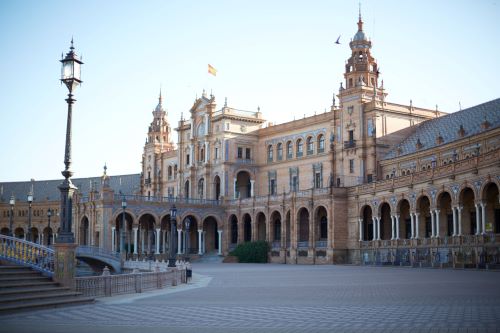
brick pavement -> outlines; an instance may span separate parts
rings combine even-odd
[[[173,293],[166,291],[104,299],[95,304],[61,309],[51,309],[0,317],[0,332],[137,332],[201,332],[418,332],[500,332],[500,272],[395,268],[383,267],[260,265],[226,264],[195,264],[193,269],[204,277],[181,291]]]

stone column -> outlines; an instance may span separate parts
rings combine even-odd
[[[391,220],[391,240],[394,240],[395,238],[395,217],[392,215],[390,216]]]
[[[376,217],[372,217],[372,222],[373,232],[373,236],[372,240],[376,240],[377,238],[377,228]]]
[[[178,247],[177,245],[178,250],[177,254],[181,254],[182,252],[182,229],[177,229],[178,241]]]
[[[430,210],[431,218],[431,238],[434,238],[435,236],[435,220],[434,211],[432,210]]]
[[[145,231],[143,228],[141,231],[141,255],[145,254],[144,247],[145,249]]]
[[[419,217],[420,213],[416,212],[418,213],[415,213],[415,234],[414,238],[417,239],[419,239]]]
[[[481,226],[482,230],[481,232],[483,235],[486,234],[486,228],[485,230],[486,224],[486,210],[485,212],[486,207],[486,203],[482,202],[480,203],[481,209],[481,222],[482,220]]]
[[[363,241],[363,219],[358,219],[359,225],[359,241]]]
[[[137,234],[138,228],[133,228],[134,238],[134,252],[132,253],[136,254],[138,253],[137,250]]]
[[[255,180],[250,180],[250,196],[253,197],[254,197],[254,186]]]
[[[481,206],[477,203],[475,204],[476,212],[476,231],[475,235],[479,235],[481,232],[481,227],[480,222],[481,224],[480,217],[480,212],[479,207]]]
[[[202,162],[207,163],[208,161],[208,143],[206,140],[204,143],[204,148],[205,152],[204,161]]]
[[[115,227],[112,227],[112,251],[115,252],[116,250],[116,243],[115,245],[116,238],[115,231]]]
[[[377,217],[377,239],[380,240],[381,240],[380,228],[381,218],[382,217]]]
[[[411,232],[410,239],[414,239],[415,237],[415,226],[414,213],[410,212],[410,222]]]
[[[457,234],[457,215],[456,211],[457,207],[452,207],[453,219],[453,231],[452,236],[456,236]]]
[[[164,230],[161,231],[161,235],[162,253],[165,254],[166,254],[166,244],[165,237],[166,231]]]
[[[190,161],[189,165],[192,166],[194,165],[194,161],[195,157],[194,154],[194,148],[193,144],[190,144]],[[191,132],[192,134],[192,131]]]
[[[154,254],[158,254],[160,253],[159,249],[160,251],[160,233],[161,229],[159,228],[156,229],[155,237],[156,253]]]
[[[436,222],[435,237],[439,238],[440,236],[440,210],[438,209],[435,210],[436,217],[435,224]]]
[[[395,223],[396,231],[396,235],[395,239],[398,240],[400,239],[399,225],[399,221],[400,215],[395,215]]]
[[[462,214],[463,206],[457,206],[458,222],[458,236],[461,236],[462,234]]]
[[[218,255],[222,255],[222,236],[223,230],[217,230],[218,234]]]
[[[202,234],[203,230],[199,230],[198,228],[198,254],[200,255],[204,254],[202,252]]]

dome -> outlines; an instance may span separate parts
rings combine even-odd
[[[362,30],[358,30],[353,39],[353,41],[359,41],[366,40],[366,38],[365,34]]]

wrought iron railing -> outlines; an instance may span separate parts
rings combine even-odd
[[[0,258],[25,266],[28,266],[48,276],[53,276],[54,270],[54,250],[48,247],[17,238],[4,235],[0,235]]]

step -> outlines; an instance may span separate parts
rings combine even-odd
[[[18,274],[23,276],[26,275],[40,275],[40,273],[36,271],[30,270],[14,269],[10,269],[8,270],[0,270],[0,277],[13,275],[17,275]]]
[[[31,310],[40,309],[45,309],[54,307],[74,305],[80,305],[92,303],[95,301],[94,298],[88,297],[83,297],[79,296],[66,299],[58,299],[52,300],[48,299],[36,300],[28,301],[20,303],[4,304],[0,304],[0,314],[12,313],[15,312]]]
[[[39,275],[35,275],[31,276],[14,276],[4,277],[0,276],[0,286],[4,286],[6,284],[4,283],[15,282],[33,282],[38,281],[40,282],[49,281],[50,279],[46,277]]]
[[[4,270],[13,269],[28,270],[32,270],[30,269],[32,268],[19,265],[0,265],[0,271]]]
[[[43,286],[41,287],[29,287],[16,289],[16,288],[1,290],[0,291],[0,300],[1,300],[3,296],[8,297],[13,294],[20,295],[32,293],[42,293],[46,292],[63,291],[69,291],[70,289],[71,288],[56,286]]]
[[[38,281],[23,281],[12,283],[13,282],[8,283],[4,283],[0,284],[0,291],[2,290],[14,288],[34,287],[43,286],[57,286],[58,284],[49,280],[44,282]]]
[[[19,302],[24,302],[33,300],[52,299],[71,298],[81,296],[81,293],[73,291],[67,290],[59,290],[43,293],[18,294],[13,294],[6,297],[0,297],[0,307],[8,303]]]

